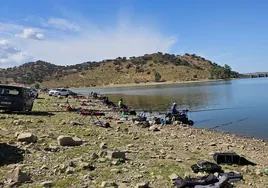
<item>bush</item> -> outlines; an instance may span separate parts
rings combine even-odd
[[[126,69],[130,69],[132,66],[132,64],[130,63],[126,65]]]
[[[161,76],[159,72],[155,72],[155,82],[160,82],[161,80]]]
[[[142,58],[146,61],[154,60],[153,59],[153,57],[149,56],[145,56]]]
[[[117,60],[116,60],[112,63],[117,66],[117,65],[121,65],[121,61]]]
[[[122,62],[126,62],[127,60],[126,56],[125,58],[124,56],[122,59]]]
[[[118,73],[121,69],[122,68],[118,65],[116,65],[115,69]]]
[[[140,73],[144,72],[144,69],[138,66],[136,68],[136,73]]]
[[[36,83],[34,87],[36,88],[34,89],[40,89],[40,84],[38,83]]]

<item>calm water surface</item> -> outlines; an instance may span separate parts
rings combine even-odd
[[[99,89],[94,89],[95,92],[108,95],[111,100],[117,103],[119,98],[123,98],[125,103],[135,109],[168,110],[173,102],[177,102],[179,108],[185,108],[195,112],[189,112],[189,118],[195,122],[195,127],[208,128],[219,126],[216,130],[235,133],[236,134],[262,138],[268,141],[268,113],[267,109],[268,105],[268,78],[258,78],[254,79],[247,79],[224,81],[197,83],[193,83],[146,86],[123,87]],[[93,90],[92,88],[87,90],[83,89],[77,89],[74,91],[84,94],[89,94]]]

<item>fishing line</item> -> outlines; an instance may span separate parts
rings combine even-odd
[[[215,129],[225,126],[236,123],[241,122],[245,120],[249,119],[249,117],[245,117],[247,118],[243,118],[236,121],[233,121],[219,125],[214,127],[208,128],[209,129]]]
[[[253,108],[251,107],[238,107],[234,108],[220,108],[216,109],[218,108],[213,109],[209,109],[197,110],[188,110],[188,112],[199,112],[214,111],[229,110],[243,109],[246,108]],[[166,111],[164,110],[159,110],[143,109],[136,109],[136,111],[148,112],[150,113],[157,112],[162,113]]]

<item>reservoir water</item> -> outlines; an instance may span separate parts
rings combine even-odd
[[[201,128],[214,128],[219,131],[229,132],[241,135],[260,138],[268,140],[268,78],[256,78],[254,79],[242,79],[223,81],[175,84],[167,84],[144,86],[118,87],[108,88],[74,89],[74,91],[84,94],[88,94],[92,91],[107,95],[109,99],[117,103],[120,97],[123,99],[125,104],[135,109],[168,110],[173,102],[177,102],[179,108],[190,110],[189,117],[191,119],[195,122],[194,126]]]

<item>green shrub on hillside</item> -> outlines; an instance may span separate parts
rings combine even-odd
[[[159,72],[155,72],[155,82],[160,82],[161,80],[161,76]]]

